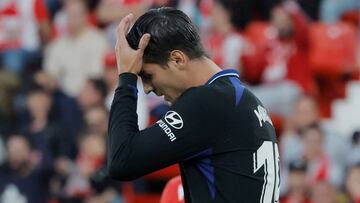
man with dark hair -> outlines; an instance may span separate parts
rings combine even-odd
[[[203,202],[278,202],[279,192],[279,156],[274,129],[271,121],[260,101],[248,90],[243,86],[234,70],[223,71],[205,55],[196,28],[183,12],[170,8],[161,8],[149,11],[139,18],[128,33],[133,15],[131,14],[122,19],[118,27],[116,52],[119,81],[111,109],[108,136],[108,172],[111,177],[121,180],[131,180],[154,171],[176,163],[180,165],[181,175],[184,188],[185,202],[205,203]],[[141,131],[138,130],[136,110],[137,90],[136,86],[137,76],[141,77],[146,93],[153,92],[159,96],[164,96],[172,105],[169,111],[154,125]]]
[[[7,159],[3,165],[0,165],[0,203],[7,203],[13,202],[22,203],[26,202],[30,203],[44,203],[49,202],[49,183],[52,172],[44,169],[42,158],[40,154],[33,148],[35,143],[25,135],[19,134],[10,134],[6,143]]]

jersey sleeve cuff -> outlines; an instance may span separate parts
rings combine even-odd
[[[131,86],[136,87],[137,85],[137,75],[136,75],[132,73],[123,73],[119,75],[118,86],[118,87],[125,86]]]

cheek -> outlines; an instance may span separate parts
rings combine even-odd
[[[151,82],[152,86],[156,89],[159,90],[161,89],[165,89],[167,86],[167,79],[166,77],[162,77],[162,75],[153,75]]]

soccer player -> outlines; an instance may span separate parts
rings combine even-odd
[[[254,203],[259,202],[263,203],[278,202],[279,192],[279,155],[273,125],[265,109],[259,100],[242,84],[236,71],[230,70],[223,71],[204,53],[197,30],[188,17],[181,11],[170,8],[161,8],[149,11],[138,19],[129,31],[132,18],[131,14],[122,19],[118,27],[117,34],[116,54],[119,83],[111,108],[108,135],[108,172],[111,177],[124,181],[131,180],[176,163],[180,165],[181,175],[186,203],[235,202]],[[139,75],[142,79],[145,93],[153,92],[159,96],[164,96],[172,105],[166,115],[149,128],[139,131],[137,124],[137,92],[136,83]]]

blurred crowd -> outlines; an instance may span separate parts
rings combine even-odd
[[[0,0],[0,203],[80,202],[113,203],[130,202],[127,197],[128,189],[123,183],[111,180],[106,175],[106,141],[109,110],[117,83],[117,74],[114,48],[116,41],[115,31],[120,19],[130,12],[138,17],[149,9],[164,6],[176,7],[189,15],[198,28],[208,55],[223,69],[237,69],[245,85],[259,97],[269,111],[278,135],[282,169],[281,180],[281,203],[360,203],[360,118],[357,122],[357,127],[346,133],[340,132],[326,121],[333,119],[332,106],[335,100],[346,98],[346,87],[349,82],[359,81],[360,53],[360,1],[356,0]],[[165,113],[169,107],[167,103],[152,94],[145,95],[139,80],[138,118],[140,130],[151,125]],[[132,185],[140,191],[151,191],[153,186],[162,188],[164,184],[150,186],[142,179]]]

